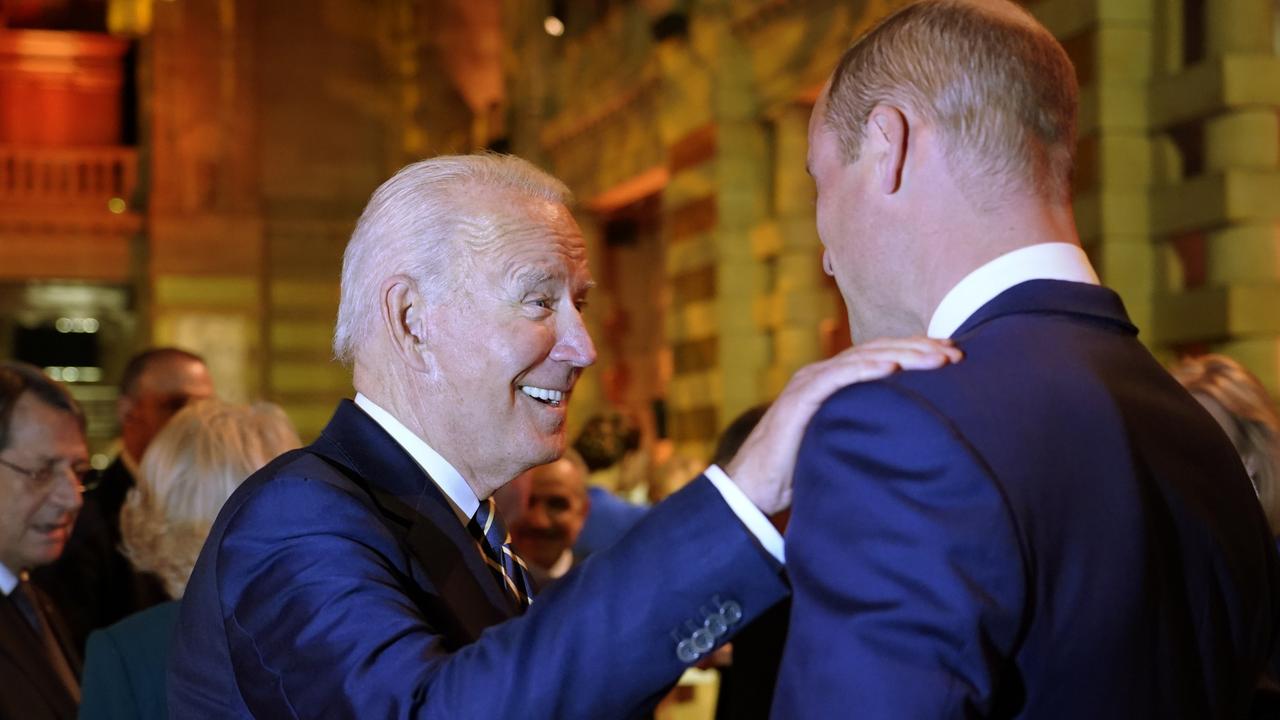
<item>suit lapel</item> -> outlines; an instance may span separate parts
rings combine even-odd
[[[429,584],[443,601],[446,613],[457,621],[458,643],[474,641],[484,629],[516,615],[521,609],[501,587],[485,563],[481,552],[439,487],[387,433],[352,402],[344,399],[318,441],[308,448],[346,471],[348,477],[367,491],[390,526],[398,528],[410,553],[416,558]],[[439,601],[422,598],[429,606]],[[431,622],[438,622],[432,612]]]
[[[0,597],[0,655],[7,658],[16,670],[57,715],[73,715],[75,703],[46,657],[43,643],[10,597]],[[11,677],[4,684],[18,681],[17,677]]]
[[[1118,331],[1136,335],[1139,331],[1131,322],[1119,296],[1109,288],[1083,283],[1054,280],[1031,280],[1009,288],[985,304],[966,320],[952,336],[958,339],[987,322],[1011,314],[1045,314],[1074,315],[1096,322],[1113,326]]]
[[[38,587],[32,584],[31,588],[37,601],[41,606],[41,611],[72,672],[76,678],[80,678],[82,674],[82,659],[79,652],[72,641],[70,632],[60,612],[47,595]]]

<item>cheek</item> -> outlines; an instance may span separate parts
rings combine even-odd
[[[36,508],[34,503],[28,498],[22,496],[16,497],[11,496],[4,498],[0,498],[0,537],[14,538],[22,535]]]

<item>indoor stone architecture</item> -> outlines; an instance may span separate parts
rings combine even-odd
[[[775,394],[794,369],[847,345],[848,333],[838,295],[820,270],[820,248],[812,218],[812,186],[804,171],[807,117],[821,85],[851,37],[902,3],[888,0],[656,0],[595,4],[587,11],[567,10],[563,37],[549,37],[539,21],[548,10],[542,2],[507,3],[504,21],[513,56],[523,59],[509,77],[513,150],[537,159],[569,182],[582,199],[601,265],[632,250],[609,234],[610,219],[644,197],[658,229],[661,283],[629,288],[605,283],[604,335],[632,325],[636,315],[662,315],[662,349],[639,358],[605,355],[605,366],[622,361],[656,363],[652,372],[602,377],[607,384],[657,376],[656,386],[604,388],[609,399],[664,397],[671,434],[682,453],[703,456],[717,432],[740,411]],[[1061,39],[1077,66],[1082,93],[1075,203],[1082,240],[1106,282],[1122,294],[1147,344],[1167,359],[1182,352],[1221,351],[1243,360],[1274,393],[1280,388],[1280,115],[1280,62],[1277,58],[1277,9],[1274,0],[1038,0],[1024,4]]]
[[[224,395],[268,398],[283,403],[305,437],[315,436],[350,379],[328,352],[341,250],[368,193],[398,166],[422,156],[490,147],[525,155],[565,180],[574,189],[600,287],[588,316],[602,356],[575,398],[574,423],[610,406],[637,417],[648,439],[671,437],[676,455],[704,459],[718,431],[737,413],[776,394],[794,369],[847,346],[849,336],[836,287],[821,271],[811,183],[804,170],[807,117],[821,84],[850,38],[902,2],[891,0],[598,0],[588,2],[421,0],[258,2],[251,0],[26,0],[7,4],[0,18],[0,355],[29,357],[50,368],[75,368],[77,393],[96,409],[95,438],[111,436],[111,383],[134,348],[177,343],[207,354]],[[1247,363],[1275,393],[1280,387],[1280,88],[1275,0],[1036,0],[1025,4],[1061,39],[1075,61],[1083,90],[1075,205],[1082,237],[1105,280],[1122,293],[1149,346],[1168,359],[1181,352],[1221,350]]]

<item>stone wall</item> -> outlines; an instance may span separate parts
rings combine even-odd
[[[903,1],[764,0],[617,3],[605,17],[576,35],[551,39],[542,32],[539,2],[507,2],[507,33],[518,61],[509,68],[513,150],[537,159],[568,182],[583,200],[583,215],[605,216],[619,201],[643,193],[660,195],[664,267],[632,270],[663,273],[662,297],[646,298],[656,306],[666,297],[665,341],[672,358],[670,383],[653,391],[665,394],[678,453],[705,457],[716,435],[739,411],[775,396],[795,369],[848,345],[848,331],[839,295],[820,267],[821,250],[813,223],[812,185],[804,170],[808,116],[818,90],[849,40]],[[1107,284],[1119,290],[1149,346],[1165,359],[1186,351],[1222,350],[1245,362],[1275,392],[1280,389],[1280,188],[1277,111],[1280,100],[1272,0],[1040,0],[1024,3],[1062,40],[1077,67],[1082,93],[1075,204],[1081,238]],[[610,358],[603,355],[601,373],[608,374]]]

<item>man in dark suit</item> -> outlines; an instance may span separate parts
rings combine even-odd
[[[839,391],[823,404],[806,433],[798,459],[787,555],[794,593],[792,618],[774,709],[778,717],[940,718],[945,717],[1181,718],[1245,717],[1280,626],[1280,567],[1261,510],[1229,441],[1140,344],[1118,296],[1100,285],[1077,240],[1068,190],[1077,103],[1074,69],[1054,37],[1013,3],[929,1],[903,8],[853,45],[822,92],[811,119],[809,168],[817,187],[817,222],[829,268],[847,302],[854,337],[927,333],[956,340],[967,360],[934,372],[899,375]]]
[[[354,364],[355,401],[343,401],[316,444],[281,457],[245,482],[227,502],[214,525],[184,596],[169,668],[170,715],[176,717],[624,718],[646,711],[683,670],[787,593],[780,571],[782,540],[764,516],[788,504],[790,472],[803,424],[825,393],[850,381],[882,375],[896,365],[935,368],[955,351],[901,341],[850,353],[797,378],[777,402],[770,423],[774,431],[732,481],[717,466],[649,513],[624,540],[584,563],[530,605],[527,577],[493,508],[492,494],[526,469],[554,460],[565,450],[565,412],[578,377],[596,358],[580,312],[591,282],[583,239],[567,208],[564,185],[512,156],[440,157],[406,167],[375,192],[346,248],[335,346],[338,357]]]
[[[120,512],[129,490],[134,487],[138,464],[153,438],[176,412],[192,401],[211,397],[215,390],[207,367],[201,357],[175,347],[151,348],[131,358],[121,379],[117,410],[121,433],[121,449],[118,457],[101,472],[85,493],[83,508],[65,552],[56,562],[33,573],[32,580],[50,595],[63,612],[78,650],[82,652],[89,633],[117,622],[127,616],[169,599],[160,582],[154,576],[137,572],[121,551]]]
[[[89,469],[83,412],[65,389],[43,375],[39,369],[16,363],[1,363],[0,368],[0,624],[0,720],[29,720],[75,718],[79,696],[79,657],[54,606],[27,580],[26,571],[51,563],[62,553],[81,505],[82,482]]]

